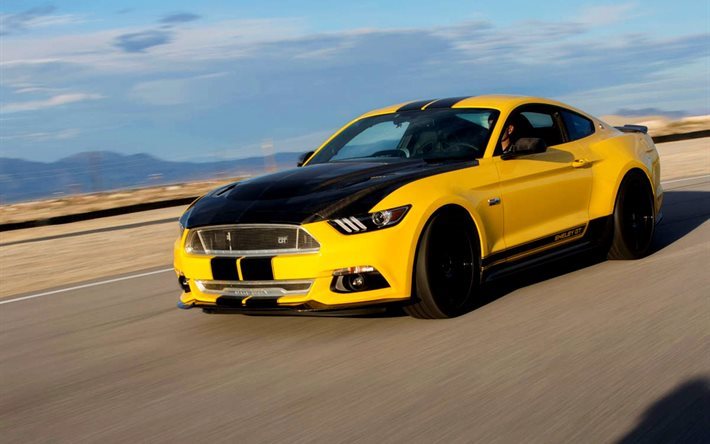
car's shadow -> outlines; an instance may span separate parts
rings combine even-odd
[[[698,376],[683,383],[648,407],[634,428],[617,440],[618,444],[657,442],[710,443],[710,426],[708,422],[710,417],[710,380],[703,376]]]
[[[671,190],[665,193],[663,208],[664,219],[657,227],[650,254],[655,255],[684,237],[710,218],[710,192],[696,191]],[[514,275],[508,275],[505,279],[485,284],[481,289],[481,296],[468,312],[475,310],[521,288],[532,285],[592,266],[606,260],[605,255],[598,253],[588,253],[557,261],[550,262]],[[330,313],[326,316],[379,318],[386,317],[398,317],[406,315],[400,306],[390,306],[356,314],[346,314]],[[308,316],[324,316],[321,314],[304,314]]]
[[[651,254],[654,254],[674,243],[692,231],[710,218],[710,192],[704,191],[694,191],[672,190],[666,192],[662,209],[664,218],[657,227]]]

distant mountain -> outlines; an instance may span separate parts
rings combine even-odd
[[[50,163],[37,162],[11,158],[0,158],[0,204],[45,198],[60,195],[94,192],[207,179],[260,174],[271,168],[282,169],[295,167],[299,153],[277,153],[270,159],[258,157],[204,163],[167,161],[145,154],[126,155],[104,151],[79,153]]]

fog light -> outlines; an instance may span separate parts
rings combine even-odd
[[[180,288],[186,293],[190,293],[191,289],[190,288],[188,279],[185,276],[181,275],[178,278],[178,283]]]
[[[388,283],[382,275],[372,266],[358,266],[335,270],[333,273],[333,278],[331,284],[331,291],[338,293],[349,293],[373,290],[389,287]]]
[[[358,275],[354,275],[348,276],[349,286],[353,288],[355,290],[361,289],[365,284],[365,277],[360,274],[356,274]]]

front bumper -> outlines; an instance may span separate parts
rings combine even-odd
[[[183,247],[188,234],[188,230],[176,241],[174,249],[174,265],[183,290],[178,306],[182,308],[198,307],[213,311],[328,311],[379,304],[408,301],[411,293],[411,273],[416,242],[416,224],[409,225],[404,222],[386,229],[349,235],[342,234],[326,222],[311,223],[303,226],[321,245],[318,252],[270,256],[270,263],[266,259],[266,266],[271,268],[270,279],[258,280],[242,280],[242,261],[236,257],[215,259],[220,263],[221,270],[214,270],[214,256],[188,254]],[[336,285],[338,270],[365,266],[371,267],[376,271],[372,275],[365,273],[365,281],[375,282],[374,276],[379,275],[378,285],[369,285],[375,288],[358,291],[344,290],[342,285]],[[237,280],[224,280],[222,275],[225,267],[236,267]]]

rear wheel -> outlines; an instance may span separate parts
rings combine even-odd
[[[608,259],[636,259],[645,256],[649,250],[655,229],[655,216],[653,192],[645,175],[639,172],[631,172],[624,178],[618,191],[613,218],[613,231],[611,245],[608,254]]]
[[[414,269],[413,290],[415,303],[405,307],[405,311],[413,317],[430,319],[455,317],[465,312],[470,307],[478,283],[479,265],[479,256],[478,239],[474,226],[467,217],[454,212],[445,211],[437,214],[431,219],[424,230],[419,242],[418,251]]]

